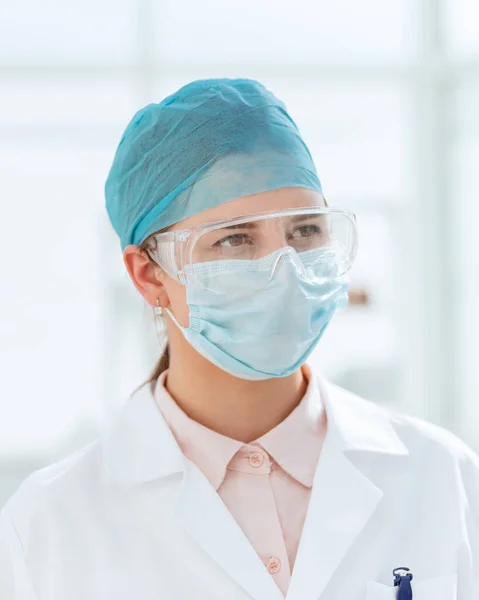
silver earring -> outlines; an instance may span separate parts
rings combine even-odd
[[[154,307],[154,311],[155,317],[163,317],[163,311],[162,307],[159,305],[159,301],[157,297],[156,302],[156,306]]]
[[[154,307],[155,323],[158,337],[162,338],[166,330],[166,327],[164,315],[162,307],[159,305],[159,301],[157,297],[156,302],[156,306]]]

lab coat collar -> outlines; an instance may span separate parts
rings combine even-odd
[[[113,421],[102,442],[107,471],[112,478],[123,483],[142,483],[186,471],[187,461],[156,404],[149,385],[145,385],[130,398]],[[408,450],[398,436],[393,426],[392,413],[373,403],[362,399],[347,391],[327,381],[313,372],[317,380],[327,416],[328,425],[327,438],[334,437],[341,450],[348,452],[353,451],[366,451],[387,454],[407,455]]]
[[[394,412],[388,410],[373,402],[363,399],[348,391],[335,385],[316,374],[318,384],[325,408],[328,420],[328,437],[335,437],[341,450],[346,452],[355,451],[364,451],[397,455],[408,455],[409,451],[398,435],[393,425],[394,421]]]
[[[173,435],[156,404],[150,386],[145,384],[140,390],[136,391],[121,408],[113,420],[102,440],[103,456],[107,473],[114,480],[124,484],[138,484],[143,483],[184,471],[186,467],[186,460]]]

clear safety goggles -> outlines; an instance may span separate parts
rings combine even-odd
[[[184,285],[197,284],[214,291],[225,289],[220,279],[228,274],[248,270],[267,269],[271,278],[284,255],[293,261],[303,278],[313,280],[318,277],[318,272],[326,273],[333,268],[336,276],[344,275],[352,267],[357,247],[356,216],[348,211],[321,207],[306,207],[249,215],[199,225],[187,230],[159,233],[154,236],[148,252],[152,259],[169,275]]]

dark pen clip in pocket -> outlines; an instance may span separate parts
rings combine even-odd
[[[413,575],[407,567],[399,567],[394,569],[393,568],[394,582],[394,587],[398,586],[397,597],[396,595],[397,600],[413,600],[413,596],[411,584],[411,580],[413,579]]]

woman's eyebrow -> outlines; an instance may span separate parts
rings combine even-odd
[[[292,217],[291,217],[290,221],[292,222],[296,222],[300,221],[316,219],[324,216],[321,214],[316,214],[314,213],[312,214],[297,215]]]
[[[229,229],[227,230],[236,229],[253,229],[257,227],[256,222],[246,222],[244,223],[234,224],[227,226],[222,227],[219,229]]]

